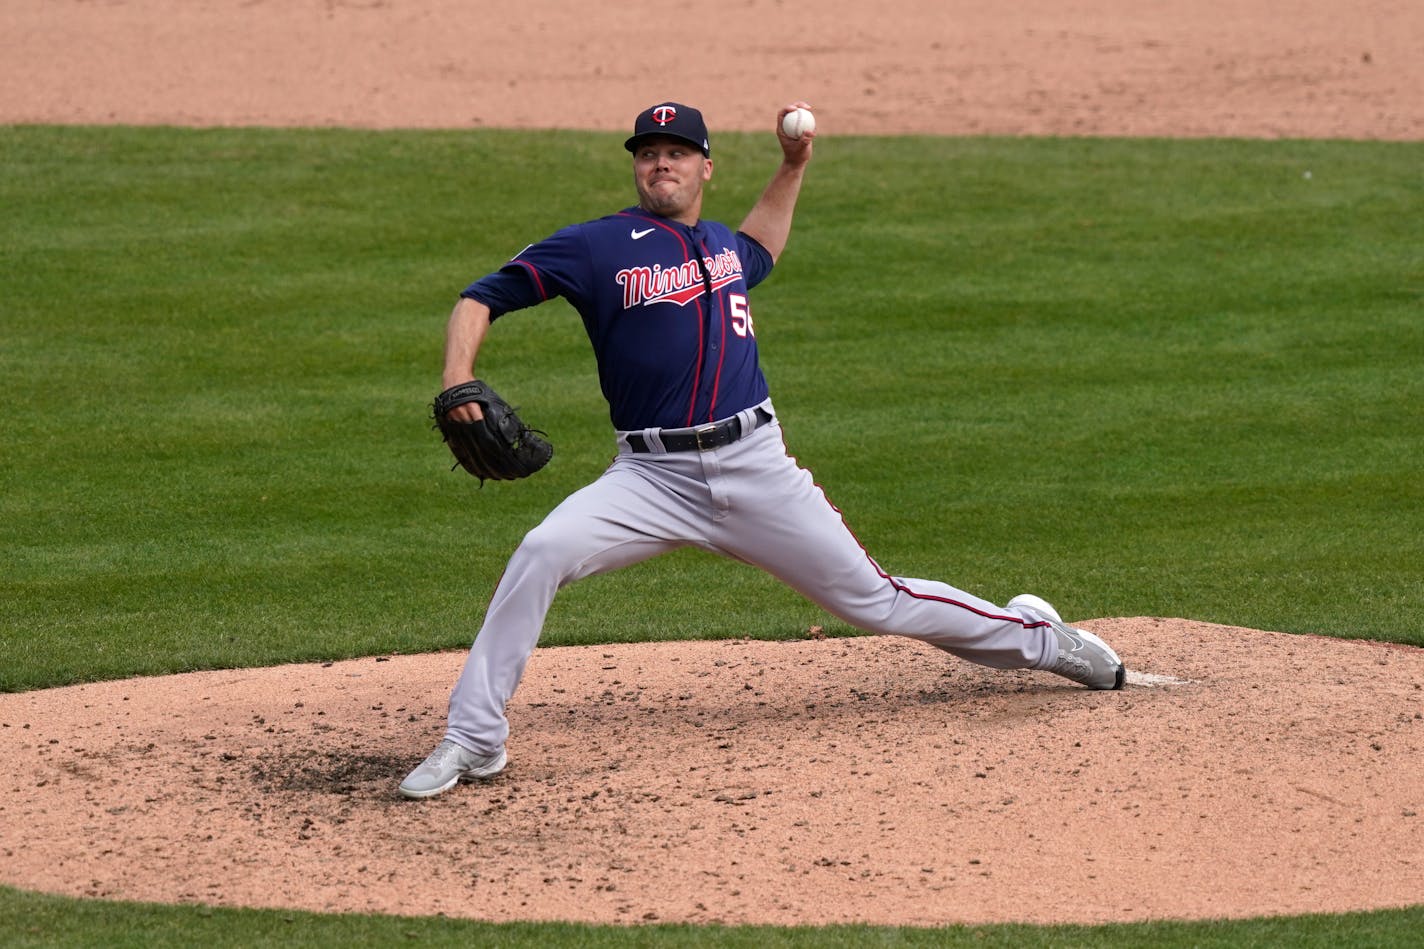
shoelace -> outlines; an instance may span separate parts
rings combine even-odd
[[[1092,673],[1092,666],[1087,660],[1070,653],[1061,652],[1054,668],[1054,672],[1079,682],[1087,682]]]

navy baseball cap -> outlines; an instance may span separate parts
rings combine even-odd
[[[640,139],[656,135],[663,135],[689,142],[706,156],[710,157],[710,147],[706,126],[701,112],[689,106],[669,102],[656,105],[640,113],[635,121],[634,134],[625,141],[625,148],[632,153]]]

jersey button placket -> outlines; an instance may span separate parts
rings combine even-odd
[[[705,357],[701,375],[707,408],[705,420],[715,421],[715,396],[720,364],[720,348],[715,333],[720,327],[711,276],[705,265],[708,253],[701,240],[689,229],[692,245],[696,250],[695,262],[706,292],[698,300],[705,313]],[[697,401],[702,402],[704,392],[699,392],[693,396]]]

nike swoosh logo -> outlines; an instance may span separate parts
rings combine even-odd
[[[656,229],[652,228],[650,228],[640,231],[636,229],[631,230],[630,235],[633,240],[638,240],[652,233]]]

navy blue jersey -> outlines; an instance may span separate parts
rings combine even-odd
[[[691,227],[633,207],[597,220],[569,226],[522,251],[499,271],[472,284],[462,294],[490,307],[493,318],[561,295],[579,312],[596,357],[601,385],[615,429],[692,426],[729,416],[763,402],[768,394],[754,337],[748,292],[771,272],[772,256],[756,241],[717,222],[702,221]]]

